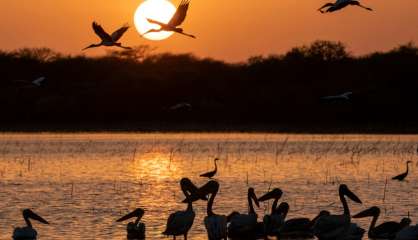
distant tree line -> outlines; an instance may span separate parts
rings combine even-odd
[[[284,54],[267,56],[255,56],[242,63],[227,63],[213,59],[201,58],[188,54],[155,53],[149,46],[140,46],[124,51],[110,51],[102,57],[67,56],[46,48],[19,49],[14,51],[0,51],[0,94],[1,122],[4,130],[11,126],[45,126],[62,125],[72,129],[83,125],[104,127],[119,125],[137,130],[147,125],[159,124],[167,129],[177,124],[192,126],[201,124],[206,126],[217,125],[275,126],[292,129],[326,129],[330,126],[348,128],[382,126],[382,129],[396,127],[412,130],[417,126],[418,118],[418,48],[412,43],[399,46],[388,52],[378,52],[362,56],[354,56],[348,52],[344,44],[339,42],[317,41],[308,46],[296,47]],[[349,91],[354,92],[350,100],[332,101],[320,100],[324,96],[340,94]],[[32,85],[31,81],[43,75],[46,79],[40,87]]]

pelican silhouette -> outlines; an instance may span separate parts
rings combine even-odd
[[[351,0],[338,0],[334,3],[327,3],[319,9],[318,10],[322,13],[332,12],[340,10],[350,5],[355,6],[357,6],[363,8],[367,10],[372,11],[372,9],[368,7],[362,5],[359,1]],[[327,10],[323,10],[324,8],[328,8]]]
[[[395,240],[414,240],[418,239],[418,224],[414,226],[404,227],[406,228],[404,228],[396,234],[396,236]]]
[[[113,46],[125,49],[132,49],[129,47],[122,46],[122,44],[118,42],[119,40],[125,33],[129,28],[129,26],[125,25],[110,35],[103,29],[101,25],[100,25],[96,22],[92,22],[92,27],[95,33],[100,37],[101,41],[101,43],[97,44],[93,44],[83,49],[84,50],[97,47],[104,46],[110,47]]]
[[[32,219],[44,224],[49,224],[47,221],[29,209],[25,209],[22,213],[23,213],[23,217],[26,223],[26,227],[16,228],[14,230],[13,235],[13,239],[16,240],[36,240],[37,238],[37,232],[32,226],[30,219]]]
[[[406,166],[406,172],[392,178],[392,180],[404,181],[407,176],[408,176],[409,170],[409,164],[413,163],[411,162],[413,161],[407,161]]]
[[[277,188],[276,188],[271,191],[265,194],[258,199],[259,202],[263,202],[272,199],[274,199],[271,209],[271,213],[264,216],[263,220],[264,230],[264,235],[269,236],[276,236],[278,233],[279,228],[284,224],[284,222],[285,216],[283,216],[283,212],[281,206],[277,207],[279,199],[282,197],[283,193],[281,189]]]
[[[183,178],[180,182],[181,189],[186,197],[187,203],[187,209],[184,211],[178,211],[170,215],[167,221],[166,230],[162,234],[169,236],[173,236],[173,239],[176,239],[176,235],[177,236],[183,235],[185,240],[187,240],[188,233],[192,226],[194,221],[195,215],[192,204],[193,199],[200,200],[199,196],[195,196],[192,200],[193,192],[195,188],[194,184],[188,178]]]
[[[353,218],[373,217],[369,228],[368,235],[369,239],[394,239],[399,231],[406,227],[410,225],[411,221],[409,218],[404,218],[399,222],[392,221],[383,223],[377,226],[376,225],[378,219],[380,214],[380,210],[378,207],[374,206],[359,213],[353,216]]]
[[[249,209],[248,214],[242,214],[235,212],[231,213],[228,217],[229,226],[228,227],[228,237],[232,239],[256,239],[257,231],[257,215],[254,209],[253,202],[259,207],[259,203],[253,188],[249,188],[248,191],[247,196]]]
[[[189,8],[190,2],[190,0],[182,0],[174,15],[168,23],[164,23],[151,19],[147,18],[148,22],[159,25],[161,29],[151,29],[142,35],[145,35],[149,33],[156,32],[167,31],[174,32],[193,38],[197,38],[193,35],[189,35],[191,34],[184,33],[183,29],[178,27],[179,26],[183,23],[187,15],[187,12]]]
[[[340,200],[343,206],[344,212],[340,215],[327,215],[319,217],[316,221],[313,227],[314,233],[315,236],[320,239],[337,239],[344,236],[348,236],[353,233],[357,230],[356,225],[351,224],[351,217],[349,208],[345,196],[356,202],[361,204],[362,202],[345,184],[341,184],[339,188],[339,194]],[[361,232],[359,230],[359,235]]]
[[[210,193],[210,197],[207,206],[207,215],[204,219],[204,223],[206,228],[209,240],[216,240],[227,239],[227,217],[223,215],[219,215],[214,213],[212,208],[214,203],[215,198],[219,190],[219,183],[212,180],[200,188],[200,192],[201,191],[209,195]]]
[[[128,223],[127,228],[127,239],[130,240],[140,240],[145,239],[145,224],[141,222],[140,221],[144,214],[144,210],[140,208],[137,208],[137,209],[130,213],[117,220],[116,222],[122,222],[129,219],[134,218],[136,218],[135,222],[132,222]]]
[[[216,157],[214,160],[215,169],[214,170],[200,175],[200,177],[205,177],[210,179],[214,177],[216,174],[218,169],[217,168],[217,161],[219,161],[218,157],[217,159]]]

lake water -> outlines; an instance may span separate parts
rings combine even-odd
[[[0,239],[10,239],[14,227],[24,225],[20,210],[29,207],[49,221],[51,225],[34,224],[39,234],[39,239],[126,239],[125,224],[115,223],[116,219],[139,206],[146,210],[143,220],[146,224],[148,239],[167,239],[160,234],[164,230],[168,214],[187,207],[179,202],[184,198],[179,187],[179,180],[183,177],[190,177],[198,186],[207,182],[198,175],[213,169],[213,158],[220,158],[217,179],[221,186],[214,208],[217,214],[228,214],[234,210],[245,212],[247,208],[246,197],[248,186],[254,187],[259,196],[270,188],[279,187],[285,192],[282,200],[290,203],[289,217],[312,216],[324,209],[337,213],[342,212],[337,193],[338,185],[345,182],[361,199],[364,205],[349,203],[353,213],[374,205],[381,207],[382,213],[380,220],[399,220],[409,214],[415,224],[418,220],[418,190],[416,169],[418,136],[372,135],[302,135],[268,134],[1,134],[0,139]],[[203,219],[206,213],[206,203],[201,201],[194,204],[196,215],[195,223],[190,233],[190,239],[206,239]],[[405,171],[405,163],[408,159],[414,162],[407,182],[400,183],[391,181],[391,177]],[[260,220],[269,207],[266,202],[258,211]],[[370,219],[362,219],[358,223],[367,229]]]

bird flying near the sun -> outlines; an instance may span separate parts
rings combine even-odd
[[[325,13],[337,11],[342,9],[350,5],[355,6],[357,6],[363,8],[367,10],[372,11],[372,9],[361,4],[360,1],[352,0],[338,0],[334,3],[327,3],[319,9],[318,9],[321,13]],[[327,8],[326,10],[322,10],[325,8]]]
[[[101,25],[100,26],[97,22],[93,22],[92,27],[94,31],[100,38],[102,42],[98,44],[93,44],[83,49],[84,50],[91,48],[97,48],[95,47],[105,46],[109,47],[114,46],[119,47],[125,49],[132,49],[129,47],[122,46],[122,44],[118,42],[119,40],[125,33],[129,28],[127,24],[122,27],[110,35],[103,29]]]
[[[147,18],[148,22],[159,25],[161,29],[151,29],[144,33],[143,35],[154,32],[158,32],[165,31],[178,33],[192,38],[196,38],[195,36],[190,34],[184,33],[183,29],[178,27],[185,21],[185,20],[190,3],[190,0],[182,0],[174,15],[172,16],[171,20],[167,23],[163,23],[159,21],[149,18]]]

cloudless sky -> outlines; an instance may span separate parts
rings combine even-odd
[[[161,51],[168,51],[178,53],[193,53],[201,57],[210,57],[230,61],[242,61],[253,55],[283,53],[292,47],[307,44],[317,39],[343,41],[354,54],[359,54],[390,49],[400,44],[411,41],[418,42],[418,0],[362,0],[363,5],[372,7],[375,11],[369,12],[357,7],[349,7],[342,11],[331,14],[321,14],[316,10],[328,0],[262,0],[258,1],[244,0],[192,0],[188,17],[183,27],[188,32],[199,36],[196,40],[176,35],[161,42],[154,42],[141,38],[133,27],[122,40],[127,45],[149,44]],[[99,41],[91,29],[91,21],[96,20],[111,32],[125,23],[133,24],[133,14],[142,0],[0,0],[0,25],[1,35],[0,39],[1,49],[12,49],[24,47],[48,47],[61,52],[73,54],[80,54],[83,47]],[[89,51],[87,54],[95,55],[104,53],[102,49]],[[172,1],[177,5],[181,0]]]

